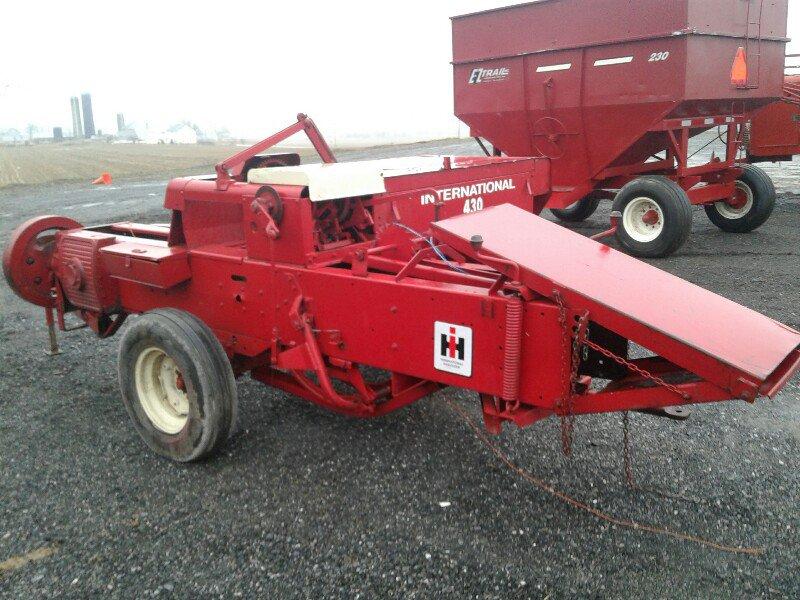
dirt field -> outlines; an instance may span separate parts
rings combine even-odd
[[[119,179],[175,176],[179,174],[196,174],[213,172],[213,165],[244,148],[234,145],[114,144],[96,141],[80,143],[21,145],[0,145],[0,186],[42,184],[66,181],[92,181],[104,171]]]
[[[726,553],[692,543],[609,525],[528,485],[491,455],[444,400],[454,401],[479,419],[476,395],[450,388],[385,418],[367,422],[344,418],[245,378],[238,385],[241,430],[221,456],[202,464],[179,466],[151,455],[137,436],[120,401],[116,378],[117,338],[99,341],[85,330],[61,335],[64,355],[44,356],[45,330],[41,310],[22,302],[0,279],[0,598],[229,598],[644,598],[800,598],[800,381],[796,377],[776,399],[750,404],[731,402],[697,407],[688,421],[678,423],[638,414],[632,416],[634,470],[640,485],[671,495],[628,489],[623,474],[620,414],[578,419],[573,459],[561,456],[558,422],[551,419],[522,432],[509,427],[497,442],[514,461],[562,491],[609,513],[731,544],[763,548],[759,556]],[[751,235],[723,234],[697,208],[689,242],[676,256],[652,264],[800,329],[800,162],[766,167],[778,186],[779,198],[772,220]],[[132,180],[101,188],[75,183],[0,189],[0,247],[14,226],[37,213],[65,214],[87,224],[129,219],[164,221],[162,182]],[[342,154],[342,158],[475,151],[469,143],[447,142]],[[607,206],[575,230],[589,236],[608,227]]]

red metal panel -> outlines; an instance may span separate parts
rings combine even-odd
[[[616,43],[625,40],[671,36],[677,32],[690,31],[701,34],[734,36],[756,40],[760,34],[764,38],[785,38],[789,0],[640,0],[634,3],[627,0],[541,0],[534,2],[496,9],[453,18],[453,54],[455,63],[544,51]]]
[[[786,100],[795,100],[777,102],[763,108],[752,115],[749,142],[747,149],[750,160],[791,160],[791,156],[800,154],[800,102],[790,96]],[[800,76],[785,76],[785,82],[789,91],[794,90],[795,95],[800,88]]]
[[[740,114],[765,104],[782,95],[785,43],[775,41],[751,42],[750,52],[747,57],[748,69],[748,87],[736,87],[731,84],[731,67],[738,48],[748,45],[747,39],[712,36],[691,36],[687,38],[686,67],[686,85],[684,99],[693,102],[683,109],[687,115],[716,114]],[[674,116],[684,116],[676,112]]]
[[[549,297],[554,289],[562,289],[566,297],[590,307],[590,318],[619,332],[671,361],[715,382],[721,382],[720,372],[714,373],[713,361],[732,367],[737,372],[755,379],[760,386],[800,344],[800,333],[742,306],[649,265],[515,207],[501,206],[473,215],[466,215],[434,224],[435,235],[464,253],[472,253],[469,241],[474,234],[482,235],[484,252],[510,260],[520,265],[522,282]]]
[[[670,34],[686,27],[688,15],[688,0],[640,0],[634,3],[627,0],[545,0],[453,18],[454,37],[453,52],[455,62],[479,60],[492,56],[508,56],[553,49],[560,49],[599,44],[636,37],[650,37]]]
[[[165,289],[170,288],[189,279],[191,275],[188,259],[188,253],[185,248],[173,248],[152,243],[140,243],[129,241],[107,246],[100,251],[103,258],[103,263],[109,276],[159,288]]]
[[[759,35],[768,38],[785,38],[787,34],[788,0],[738,0],[734,2],[727,0],[688,0],[689,9],[687,25],[699,33],[714,34],[725,33],[740,36],[746,33],[756,46]]]

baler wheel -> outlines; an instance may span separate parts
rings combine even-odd
[[[157,453],[179,462],[192,462],[217,452],[231,435],[235,426],[237,407],[236,385],[231,365],[223,348],[211,330],[198,318],[186,312],[173,309],[156,309],[138,318],[126,332],[121,342],[118,359],[119,377],[123,401],[136,430],[148,446]]]
[[[657,176],[644,176],[631,181],[621,189],[614,200],[613,209],[622,215],[617,231],[617,238],[622,247],[631,254],[638,257],[652,258],[665,257],[674,253],[685,243],[691,231],[692,217],[692,206],[686,193],[677,183],[665,177]]]
[[[562,222],[580,222],[584,221],[592,215],[597,209],[600,203],[601,198],[594,195],[590,195],[563,209],[550,209],[551,213]]]
[[[725,232],[740,233],[745,233],[753,231],[765,223],[773,212],[776,199],[776,194],[774,184],[769,176],[763,170],[755,165],[741,165],[743,173],[736,182],[736,194],[734,203],[720,202],[704,205],[707,216],[712,223]]]

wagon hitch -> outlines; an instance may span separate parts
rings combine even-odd
[[[622,213],[618,211],[612,211],[610,217],[611,227],[607,230],[590,237],[591,240],[598,241],[611,237],[615,236],[618,230],[620,221],[622,217]]]

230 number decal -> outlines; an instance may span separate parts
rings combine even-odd
[[[669,51],[660,52],[652,53],[649,58],[648,62],[655,62],[666,61],[670,55]]]

